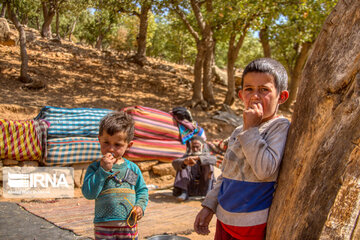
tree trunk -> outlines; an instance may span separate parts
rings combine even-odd
[[[291,82],[290,80],[289,90],[290,94],[288,99],[285,103],[281,105],[281,109],[289,110],[292,103],[295,101],[299,84],[303,68],[313,43],[311,42],[306,42],[301,45],[301,49],[299,54],[297,56],[294,68],[291,72],[290,76]]]
[[[59,32],[59,23],[60,25],[59,20],[59,10],[56,10],[56,38],[60,39],[61,38]]]
[[[139,32],[137,39],[137,53],[135,57],[137,62],[138,61],[139,61],[144,65],[146,61],[146,42],[147,38],[148,20],[148,13],[152,5],[146,2],[141,6],[141,12],[139,16],[140,21]]]
[[[43,12],[44,22],[41,29],[41,36],[44,38],[52,38],[52,34],[51,27],[52,20],[55,15],[55,9],[52,7],[50,6],[49,8],[46,2],[42,2]]]
[[[197,44],[197,54],[194,67],[194,79],[193,92],[192,101],[193,103],[191,107],[192,107],[198,103],[203,100],[202,87],[202,77],[203,65],[205,54],[205,47],[203,41],[199,41]]]
[[[360,63],[360,0],[340,0],[325,22],[307,62],[303,72],[287,142],[277,188],[270,212],[267,229],[267,239],[340,239],[351,240],[360,239],[360,123]]]
[[[264,57],[271,58],[271,48],[269,43],[268,28],[266,27],[262,29],[261,28],[259,35],[260,41],[262,45],[263,49]]]
[[[71,38],[73,33],[75,30],[75,29],[77,22],[78,18],[76,18],[72,25],[72,26],[69,33],[69,37],[68,38],[70,42],[72,42]]]
[[[7,10],[8,16],[14,24],[17,29],[19,33],[20,39],[20,45],[21,65],[20,77],[19,79],[21,82],[28,83],[32,81],[28,75],[28,57],[26,47],[26,36],[25,31],[23,27],[20,23],[17,17],[11,7],[11,5],[8,1],[7,6]]]
[[[212,81],[212,75],[213,77],[212,70],[212,65],[214,57],[214,53],[215,43],[212,39],[212,34],[210,39],[204,42],[206,47],[203,64],[203,95],[204,99],[207,103],[207,105],[214,105],[216,104],[213,93]]]
[[[236,34],[235,32],[230,36],[228,50],[228,56],[227,54],[228,60],[227,68],[228,82],[228,88],[224,103],[225,104],[229,106],[230,106],[234,103],[235,99],[235,87],[234,70],[235,62],[242,46],[246,35],[249,24],[247,24],[242,31],[242,34],[236,44],[235,45]]]
[[[102,44],[103,39],[104,37],[102,33],[100,33],[100,34],[97,38],[95,46],[95,48],[101,50]]]
[[[0,15],[1,18],[5,18],[6,9],[6,5],[3,1],[2,6],[2,7]]]

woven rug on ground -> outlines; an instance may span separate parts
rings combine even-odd
[[[144,217],[139,222],[139,239],[144,239],[154,235],[167,233],[170,234],[190,232],[193,231],[193,223],[196,216],[201,207],[200,202],[178,203],[175,198],[156,193],[150,196],[150,200],[146,209]],[[54,201],[40,202],[23,202],[18,204],[28,211],[38,216],[43,218],[61,228],[71,230],[77,235],[89,237],[93,238],[93,228],[94,206],[94,200],[88,200],[84,198],[75,198],[73,199],[58,199]],[[212,220],[212,225],[214,224]]]

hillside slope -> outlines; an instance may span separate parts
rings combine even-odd
[[[150,65],[142,67],[128,61],[125,54],[108,51],[100,51],[92,48],[74,44],[64,40],[60,42],[45,40],[36,35],[27,45],[27,52],[29,56],[29,75],[33,80],[45,83],[46,87],[39,90],[27,88],[25,84],[16,80],[20,74],[20,46],[8,46],[0,45],[0,83],[2,88],[0,98],[0,118],[17,119],[27,119],[35,117],[43,106],[67,107],[71,108],[80,107],[103,108],[116,110],[126,106],[141,105],[159,109],[168,112],[174,107],[183,105],[192,95],[192,86],[193,80],[192,67],[170,63],[157,59],[149,58]],[[214,82],[214,89],[215,97],[219,105],[206,112],[199,107],[191,110],[194,118],[205,130],[209,138],[223,138],[229,135],[234,127],[222,121],[211,119],[216,110],[220,110],[227,88]],[[240,113],[241,109],[240,101],[238,99],[232,108],[235,112]]]

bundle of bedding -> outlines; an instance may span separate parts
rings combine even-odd
[[[70,164],[79,163],[84,163],[96,161],[102,157],[100,150],[100,145],[97,138],[79,137],[69,137],[65,138],[57,138],[49,139],[47,143],[48,145],[48,155],[45,164],[50,166],[53,165],[58,165],[65,166]]]
[[[48,130],[48,138],[71,137],[77,137],[81,136],[88,137],[97,137],[98,133],[99,125],[100,120],[107,114],[113,110],[94,108],[63,108],[59,107],[45,106],[41,110],[35,120],[43,119],[50,123],[50,127]]]
[[[48,122],[44,120],[14,120],[0,119],[0,158],[4,159],[22,161],[40,161],[45,158],[47,153],[46,148],[47,130],[49,126]]]

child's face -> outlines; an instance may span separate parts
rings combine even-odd
[[[113,153],[115,158],[121,158],[124,154],[126,150],[132,146],[133,142],[128,143],[126,139],[128,135],[124,132],[118,132],[111,136],[105,131],[100,135],[98,137],[100,143],[101,153],[104,155],[108,153]]]
[[[254,108],[254,105],[259,104],[262,106],[263,111],[262,122],[269,120],[274,117],[278,109],[278,105],[286,101],[288,97],[288,92],[284,91],[279,94],[276,89],[275,84],[274,78],[271,74],[255,72],[249,72],[244,76],[243,89],[239,91],[239,96],[244,103],[245,109]]]

